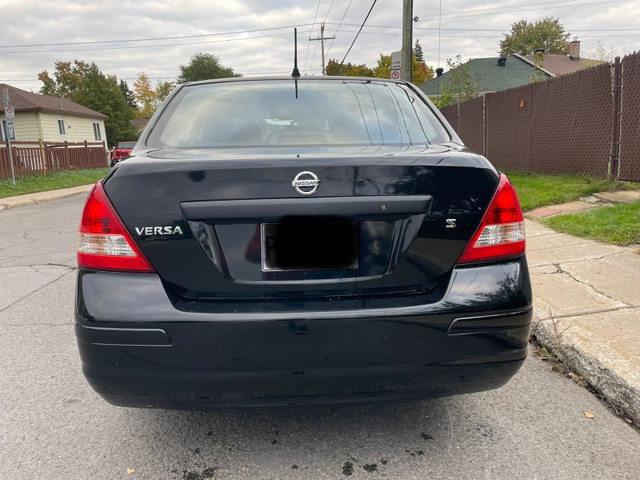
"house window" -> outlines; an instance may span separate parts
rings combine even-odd
[[[94,122],[93,124],[93,128],[95,141],[99,141],[103,140],[101,138],[100,124],[98,122]]]
[[[58,123],[59,133],[61,135],[66,135],[66,128],[64,119],[58,119]]]

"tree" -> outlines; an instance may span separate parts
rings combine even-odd
[[[155,91],[152,87],[148,76],[144,72],[140,72],[136,80],[133,85],[134,93],[134,97],[139,107],[136,115],[139,118],[150,118],[159,106],[159,102]]]
[[[177,80],[178,84],[187,82],[229,77],[237,77],[242,76],[233,72],[232,68],[222,66],[219,61],[219,58],[213,55],[199,52],[192,56],[189,65],[179,65],[181,73]]]
[[[418,62],[422,64],[425,64],[424,57],[424,55],[422,47],[419,42],[419,39],[416,39],[414,51],[415,53],[415,57]]]
[[[119,87],[124,97],[127,104],[132,108],[137,109],[137,104],[136,106],[135,98],[133,93],[130,89],[126,81],[120,79]]]
[[[541,50],[536,50],[533,55],[534,59],[534,63],[535,67],[532,69],[532,73],[530,77],[530,83],[535,83],[540,81],[546,78],[545,74],[540,70],[543,68],[544,56],[544,52]]]
[[[118,141],[136,139],[136,131],[129,121],[134,118],[135,109],[128,105],[122,90],[115,76],[108,76],[102,73],[95,63],[90,64],[80,60],[76,60],[72,62],[56,61],[55,66],[54,79],[49,75],[47,71],[41,72],[38,76],[44,85],[41,89],[41,93],[58,97],[62,97],[108,116],[105,120],[105,127],[108,145],[113,145]]]
[[[509,34],[504,34],[505,38],[500,43],[500,55],[505,56],[514,54],[527,55],[533,55],[536,50],[544,50],[546,54],[568,54],[570,47],[569,39],[571,34],[565,31],[564,27],[557,18],[547,17],[532,23],[524,19],[513,24]]]
[[[617,48],[612,47],[610,48],[605,47],[599,40],[597,46],[594,50],[589,52],[587,56],[591,59],[595,60],[598,63],[603,62],[612,63],[619,54],[620,50]]]
[[[413,72],[412,71],[413,78],[412,83],[416,85],[421,85],[434,76],[433,68],[425,65],[417,61],[415,52],[413,52],[413,60],[412,64]],[[390,78],[391,66],[391,55],[381,55],[377,65],[373,70],[374,76],[378,78]]]
[[[337,60],[331,59],[328,63],[326,69],[326,75],[331,76],[352,76],[373,77],[374,75],[373,70],[363,64],[359,65],[354,65],[350,63],[344,64],[340,64]]]
[[[160,103],[163,102],[166,97],[172,92],[176,85],[172,82],[159,81],[156,86],[156,90],[155,90],[157,98]]]
[[[414,59],[413,66],[413,72],[412,83],[418,86],[423,84],[434,77],[434,73],[432,67],[427,66],[423,63],[418,62],[417,59]]]
[[[150,118],[160,106],[162,101],[170,94],[175,85],[171,82],[167,82],[159,81],[154,89],[149,78],[144,72],[140,72],[137,79],[134,83],[134,97],[137,104],[137,110],[136,114],[137,118]]]
[[[391,68],[392,63],[390,55],[385,55],[381,54],[376,67],[373,68],[374,76],[378,78],[390,78]]]
[[[473,74],[469,69],[468,62],[463,64],[459,54],[454,60],[448,58],[447,64],[450,69],[445,80],[440,87],[440,96],[438,100],[438,106],[441,107],[448,105],[462,102],[478,96],[478,87]]]
[[[135,110],[128,105],[121,91],[115,76],[108,76],[103,74],[95,63],[92,63],[84,76],[77,89],[72,96],[73,101],[104,114],[110,117],[104,121],[108,145],[115,145],[118,141],[129,140],[135,140],[137,136],[136,129],[129,123],[134,117]]]
[[[89,70],[91,66],[82,60],[74,59],[72,62],[55,61],[55,67],[54,78],[52,79],[46,70],[38,74],[38,79],[43,82],[44,86],[40,89],[40,93],[61,98],[71,99],[73,93],[79,86],[82,80]]]

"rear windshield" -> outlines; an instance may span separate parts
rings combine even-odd
[[[117,148],[126,149],[132,149],[135,147],[136,143],[137,142],[119,142],[117,146]]]
[[[184,87],[164,110],[146,142],[147,146],[159,148],[203,148],[268,146],[395,145],[422,145],[447,142],[451,137],[426,104],[413,91],[394,83],[334,80],[330,81],[298,80],[297,92],[294,80],[266,80],[195,85]]]

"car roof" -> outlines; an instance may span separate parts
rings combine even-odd
[[[396,84],[409,85],[408,81],[396,80],[374,77],[340,76],[303,76],[297,77],[280,75],[278,76],[261,76],[239,77],[229,77],[192,82],[188,82],[182,85],[187,86],[213,84],[217,83],[238,82],[265,81],[265,80],[286,81],[296,80],[301,81],[356,81],[376,83],[391,83]]]

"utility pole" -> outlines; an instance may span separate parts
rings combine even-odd
[[[322,63],[322,73],[323,77],[326,73],[325,66],[325,62],[324,41],[326,40],[335,39],[335,36],[329,37],[324,37],[324,23],[322,23],[321,26],[321,32],[320,37],[314,38],[309,38],[309,41],[321,41]]]
[[[403,0],[403,17],[402,38],[401,79],[408,82],[412,82],[412,44],[413,12],[413,0]]]

